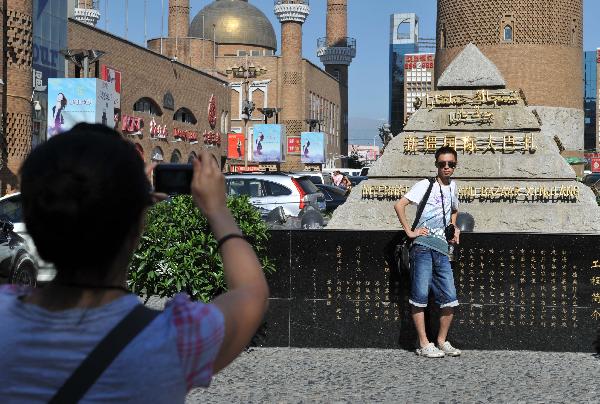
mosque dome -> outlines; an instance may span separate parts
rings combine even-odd
[[[249,4],[247,0],[215,0],[200,11],[194,18],[190,26],[189,37],[213,39],[213,24],[215,28],[215,40],[217,44],[240,44],[256,46],[276,50],[277,44],[274,28],[264,13],[254,6]]]

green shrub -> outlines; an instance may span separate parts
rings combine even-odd
[[[142,236],[138,250],[134,254],[129,273],[129,286],[137,295],[168,297],[180,292],[186,292],[192,299],[206,302],[224,291],[226,287],[221,258],[217,250],[217,242],[210,231],[207,220],[193,204],[191,195],[174,197],[171,201],[157,204],[148,211],[146,228]],[[259,213],[249,202],[248,197],[233,197],[228,199],[227,204],[233,215],[247,239],[255,249],[264,271],[268,273],[274,271],[274,266],[266,255],[269,235],[266,224],[262,220]]]

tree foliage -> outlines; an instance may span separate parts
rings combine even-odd
[[[135,253],[129,270],[129,285],[136,294],[148,296],[170,297],[179,292],[186,292],[192,299],[206,302],[226,290],[222,261],[217,248],[217,242],[210,230],[207,220],[194,205],[190,195],[176,196],[167,202],[162,202],[152,207],[148,213],[146,227],[141,239],[139,247]],[[249,202],[246,196],[228,198],[227,204],[243,233],[254,248],[265,272],[274,272],[274,266],[267,256],[268,230],[259,213]]]

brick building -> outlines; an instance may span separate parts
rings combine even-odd
[[[522,89],[530,106],[534,106],[544,126],[553,129],[568,150],[583,150],[583,112],[582,108],[583,92],[582,46],[583,42],[583,0],[483,0],[475,2],[459,0],[439,0],[437,8],[437,28],[436,81],[459,52],[469,43],[474,43],[498,68],[506,80],[508,88]]]
[[[2,33],[2,40],[0,44],[0,51],[4,61],[0,65],[0,106],[1,110],[0,121],[1,138],[0,147],[0,194],[4,194],[18,189],[18,171],[22,162],[31,149],[32,129],[32,104],[31,100],[33,87],[32,80],[32,0],[9,0],[0,3],[0,29]]]
[[[229,128],[230,95],[227,82],[195,68],[137,45],[87,24],[70,19],[68,23],[68,45],[70,49],[95,49],[107,52],[99,61],[91,66],[90,77],[106,78],[107,73],[118,80],[120,74],[120,111],[115,117],[117,129],[134,142],[146,161],[187,162],[190,157],[206,147],[218,156],[224,156],[226,148],[225,134]],[[80,77],[82,72],[70,63],[69,77]]]
[[[288,140],[292,140],[304,131],[319,130],[325,132],[327,140],[326,158],[329,164],[340,164],[340,155],[347,155],[347,68],[355,47],[346,41],[346,0],[328,0],[328,14],[327,37],[319,51],[331,57],[324,62],[328,67],[325,71],[302,57],[302,24],[311,12],[306,0],[275,0],[274,11],[282,25],[281,55],[276,55],[277,41],[273,27],[264,13],[245,0],[216,0],[201,10],[190,23],[189,0],[169,0],[169,37],[148,40],[148,48],[195,68],[206,70],[230,83],[231,101],[230,107],[231,131],[239,133],[247,132],[252,136],[254,124],[265,123],[265,117],[259,109],[272,108],[281,109],[278,114],[267,119],[269,124],[277,121],[285,125]],[[286,170],[297,170],[305,168],[300,161],[300,151],[288,150],[287,160],[280,168]],[[241,118],[245,100],[253,101],[255,108],[246,124]],[[262,74],[246,78],[234,77],[234,70],[241,67],[249,71],[255,69]],[[236,160],[231,165],[243,165],[243,161]],[[335,59],[334,54],[341,56]]]

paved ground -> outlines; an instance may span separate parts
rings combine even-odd
[[[466,351],[461,358],[423,359],[408,351],[364,349],[360,350],[261,348],[243,354],[231,365],[215,377],[209,390],[193,390],[188,397],[187,403],[369,403],[373,402],[396,403],[470,403],[474,402],[515,403],[600,403],[600,359],[590,354],[492,351]]]

